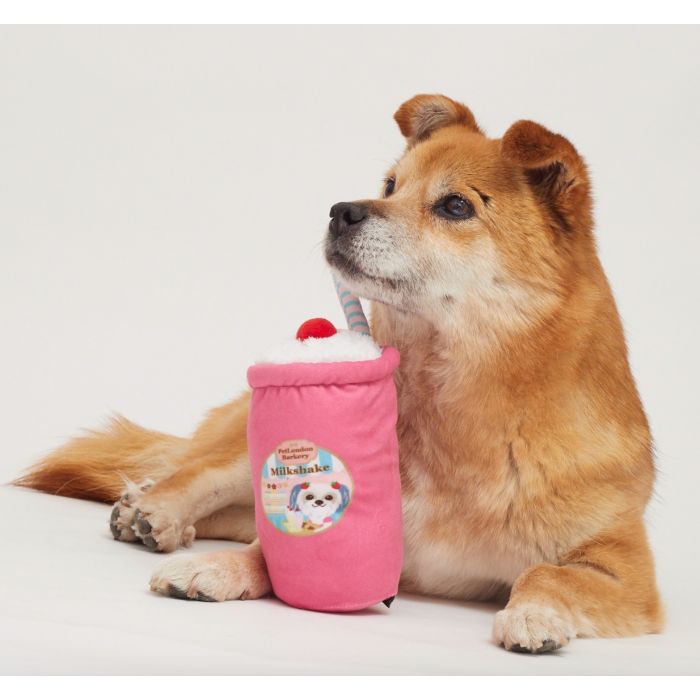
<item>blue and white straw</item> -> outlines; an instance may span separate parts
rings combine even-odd
[[[334,280],[338,297],[342,307],[349,329],[366,335],[370,335],[370,328],[359,298],[338,280]]]

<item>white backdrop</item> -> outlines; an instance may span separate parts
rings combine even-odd
[[[67,436],[115,410],[149,427],[186,435],[208,408],[228,400],[245,386],[245,368],[263,346],[293,332],[303,318],[320,315],[341,321],[320,246],[332,202],[376,195],[383,172],[404,145],[391,116],[399,103],[418,92],[442,92],[467,103],[489,135],[498,136],[517,118],[535,119],[570,138],[589,162],[595,189],[599,248],[625,323],[633,367],[656,439],[659,470],[657,494],[649,510],[650,531],[670,619],[669,633],[691,634],[700,620],[694,593],[699,574],[697,537],[698,451],[698,193],[700,98],[700,31],[696,28],[427,27],[261,28],[208,27],[4,28],[0,28],[0,417],[2,428],[0,479],[6,481]],[[21,499],[4,492],[7,523]]]

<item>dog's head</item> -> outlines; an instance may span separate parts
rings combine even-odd
[[[327,483],[314,483],[305,482],[294,486],[290,494],[289,508],[293,510],[299,509],[306,516],[317,520],[334,515],[337,511],[341,511],[349,504],[349,489],[343,484],[337,482]]]
[[[408,144],[404,153],[386,175],[380,198],[334,204],[325,247],[326,259],[340,278],[362,296],[437,322],[451,323],[469,314],[473,319],[488,318],[512,326],[531,323],[533,316],[550,311],[567,293],[571,269],[577,266],[581,249],[593,251],[590,191],[585,164],[569,141],[531,121],[518,121],[499,140],[485,137],[468,108],[441,95],[419,95],[404,103],[394,116]]]

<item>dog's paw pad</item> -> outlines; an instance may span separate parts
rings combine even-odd
[[[197,591],[194,597],[188,595],[187,592],[171,584],[167,587],[167,594],[168,596],[185,600],[193,600],[201,602],[218,602],[217,600],[201,592]]]
[[[139,539],[133,528],[136,512],[136,504],[141,496],[152,486],[154,482],[148,479],[139,484],[131,484],[115,504],[111,512],[109,522],[110,530],[114,539],[126,542],[135,542]]]
[[[141,538],[142,543],[147,547],[150,551],[155,552],[159,551],[159,544],[152,536],[148,535]]]
[[[147,535],[151,532],[152,528],[151,524],[144,518],[140,510],[136,507],[134,518],[134,527],[139,535]]]
[[[545,640],[539,648],[535,649],[528,648],[516,643],[511,646],[508,650],[512,652],[519,653],[533,654],[546,653],[556,651],[562,648],[562,645],[552,640]]]

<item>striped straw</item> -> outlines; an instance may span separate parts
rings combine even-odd
[[[344,285],[335,278],[335,283],[337,294],[343,310],[349,329],[366,335],[370,335],[370,328],[359,298],[354,294]]]

